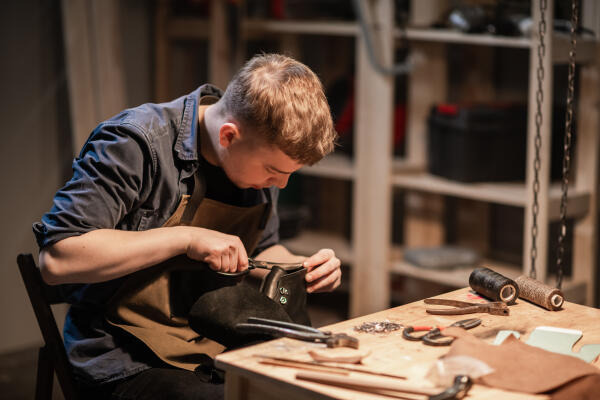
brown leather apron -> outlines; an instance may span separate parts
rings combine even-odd
[[[217,276],[206,265],[189,259],[184,256],[178,256],[153,267],[135,273],[128,279],[109,303],[107,310],[107,320],[113,325],[123,329],[145,343],[160,359],[173,366],[193,371],[203,360],[202,353],[213,357],[224,350],[225,346],[200,336],[188,326],[187,313],[194,299],[200,296],[206,288],[205,279]],[[185,225],[205,228],[240,237],[249,255],[253,252],[265,227],[271,212],[271,201],[268,189],[264,190],[268,202],[251,207],[239,207],[204,198],[202,177],[196,172],[193,195],[182,195],[179,205],[174,213],[163,226],[170,227]],[[181,298],[193,299],[182,306]]]

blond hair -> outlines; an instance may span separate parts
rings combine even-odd
[[[277,54],[262,54],[255,56],[244,65],[229,84],[222,99],[227,112],[234,118],[260,133],[269,144],[275,145],[291,158],[303,164],[313,165],[333,150],[337,135],[333,127],[330,110],[320,80],[307,66],[291,58]]]

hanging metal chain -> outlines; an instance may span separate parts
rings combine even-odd
[[[571,159],[572,127],[573,129],[574,111],[573,107],[575,87],[575,68],[576,46],[576,32],[578,25],[578,0],[572,0],[571,15],[571,28],[570,32],[571,44],[569,55],[568,80],[565,123],[565,131],[563,151],[562,176],[562,193],[560,207],[560,229],[558,237],[557,258],[556,262],[557,272],[557,282],[556,286],[560,289],[562,285],[563,275],[564,250],[567,230],[567,207],[569,176]]]
[[[529,274],[531,278],[535,279],[537,274],[536,271],[537,247],[538,223],[537,219],[539,212],[539,201],[538,197],[540,189],[540,183],[539,176],[541,165],[541,160],[540,156],[542,141],[541,133],[542,117],[543,87],[542,89],[545,72],[543,64],[544,58],[546,51],[545,42],[546,24],[545,15],[547,4],[547,0],[539,0],[540,10],[540,18],[538,26],[539,38],[539,43],[537,47],[538,62],[537,71],[537,81],[536,102],[537,108],[535,118],[535,124],[536,130],[534,142],[535,148],[534,171],[533,194],[532,217],[532,223],[531,234],[532,240],[530,252],[531,262],[531,268]]]
[[[408,39],[407,26],[408,28],[409,18],[408,11],[403,11],[405,10],[400,11],[396,9],[396,13],[398,17],[397,20],[397,27],[399,33],[397,37],[398,48],[406,50],[408,53],[409,49],[410,42]],[[400,7],[398,3],[396,3],[396,7]]]

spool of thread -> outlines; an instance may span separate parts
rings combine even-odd
[[[525,276],[520,276],[515,280],[519,287],[520,292],[519,297],[552,311],[560,310],[564,302],[564,296],[560,289],[554,288],[543,283]]]
[[[480,267],[472,271],[469,278],[469,286],[478,293],[494,301],[501,301],[509,304],[513,304],[519,295],[519,287],[516,282],[486,267]]]

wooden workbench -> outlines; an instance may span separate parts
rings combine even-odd
[[[449,347],[433,347],[402,339],[401,330],[386,334],[356,333],[352,328],[365,322],[388,320],[406,325],[447,325],[462,319],[474,317],[482,318],[482,324],[470,331],[491,344],[499,330],[513,330],[521,332],[521,340],[526,340],[534,328],[540,326],[553,326],[584,331],[583,337],[574,348],[576,352],[583,344],[600,343],[600,310],[567,302],[561,311],[551,312],[520,299],[516,305],[511,306],[509,317],[479,314],[448,316],[426,315],[424,302],[420,301],[324,327],[334,332],[344,332],[360,339],[360,352],[371,351],[363,362],[369,369],[406,376],[408,380],[420,386],[431,385],[424,377],[434,361],[447,352]],[[261,364],[255,355],[269,355],[310,361],[307,350],[316,350],[322,353],[326,352],[325,345],[284,338],[221,354],[216,359],[217,367],[226,371],[226,400],[252,400],[283,399],[288,400],[313,399],[358,399],[362,400],[389,399],[390,397],[349,390],[295,379],[296,369]],[[468,399],[542,399],[548,396],[536,396],[498,390],[475,384],[469,394]],[[464,288],[438,297],[467,301],[481,301],[468,289]],[[600,361],[596,360],[593,365],[600,368]]]

